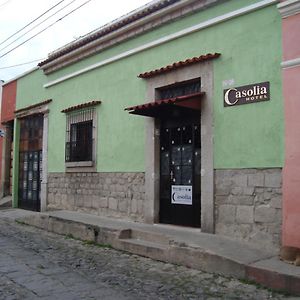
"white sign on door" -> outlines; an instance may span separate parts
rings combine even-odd
[[[177,204],[192,205],[192,186],[180,185],[172,185],[171,188],[171,203],[173,204]]]

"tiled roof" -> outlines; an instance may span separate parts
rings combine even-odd
[[[198,56],[200,57],[194,57],[183,61],[179,61],[161,68],[146,72],[138,75],[139,78],[149,78],[160,74],[163,73],[169,72],[179,68],[193,64],[200,62],[217,58],[222,54],[218,53],[213,53],[215,54],[207,53],[209,54]]]
[[[53,101],[51,100],[53,99],[47,99],[47,100],[31,105],[17,110],[16,109],[14,113],[17,114],[24,111],[28,111],[29,110],[40,106],[45,105]]]
[[[185,101],[189,99],[194,98],[201,96],[205,94],[204,92],[198,92],[200,93],[188,94],[190,95],[179,96],[175,98],[164,99],[162,100],[158,100],[142,104],[130,107],[125,108],[124,110],[131,112],[130,113],[134,111],[147,109],[155,107],[162,106],[160,105],[174,104]]]
[[[77,110],[93,106],[100,104],[101,104],[101,101],[95,100],[81,104],[79,104],[75,106],[69,107],[65,109],[64,109],[60,112],[65,113],[66,113]]]
[[[177,2],[182,0],[162,0],[157,2],[156,2],[151,5],[145,5],[144,9],[139,9],[134,13],[128,15],[128,17],[121,18],[119,21],[117,20],[102,27],[98,30],[93,33],[88,34],[77,41],[71,43],[67,45],[60,50],[55,51],[52,55],[51,53],[48,58],[37,65],[40,67],[74,50],[94,41],[115,31],[127,25],[145,17]]]

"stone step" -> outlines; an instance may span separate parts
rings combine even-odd
[[[168,246],[170,243],[170,239],[168,236],[161,234],[148,231],[137,230],[133,229],[124,229],[126,230],[121,230],[119,235],[119,239],[130,239],[141,240]]]
[[[148,241],[139,239],[131,238],[125,238],[121,239],[118,239],[118,245],[117,247],[121,250],[135,254],[151,258],[157,260],[162,260],[166,259],[168,250],[168,246],[166,245]]]

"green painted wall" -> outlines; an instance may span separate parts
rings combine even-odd
[[[259,1],[242,0],[238,1],[233,0],[211,8],[202,13],[195,14],[128,41],[59,71],[47,77],[38,70],[19,79],[17,89],[17,109],[51,98],[49,121],[49,172],[64,172],[65,115],[60,112],[63,108],[97,99],[103,102],[97,107],[98,117],[97,171],[144,171],[144,119],[124,112],[125,107],[151,100],[144,98],[146,85],[145,81],[137,78],[137,74],[180,60],[210,52],[220,52],[222,57],[214,61],[214,162],[215,168],[281,167],[283,163],[283,111],[280,70],[281,54],[281,25],[276,5],[239,17],[192,34],[92,71],[44,90],[43,84],[127,50],[211,18]],[[270,81],[271,89],[271,101],[227,108],[223,107],[223,90],[222,81],[233,78],[237,86],[266,81]]]

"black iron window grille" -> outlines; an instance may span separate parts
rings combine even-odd
[[[158,89],[159,93],[159,100],[174,98],[187,95],[191,95],[200,92],[201,88],[201,82],[200,78],[198,78],[190,81],[186,81],[181,83],[177,83],[174,85],[167,86],[162,88]]]
[[[93,108],[73,113],[67,114],[66,142],[66,149],[65,162],[72,162],[93,161],[93,157],[94,139],[93,134],[95,113],[95,109]]]

